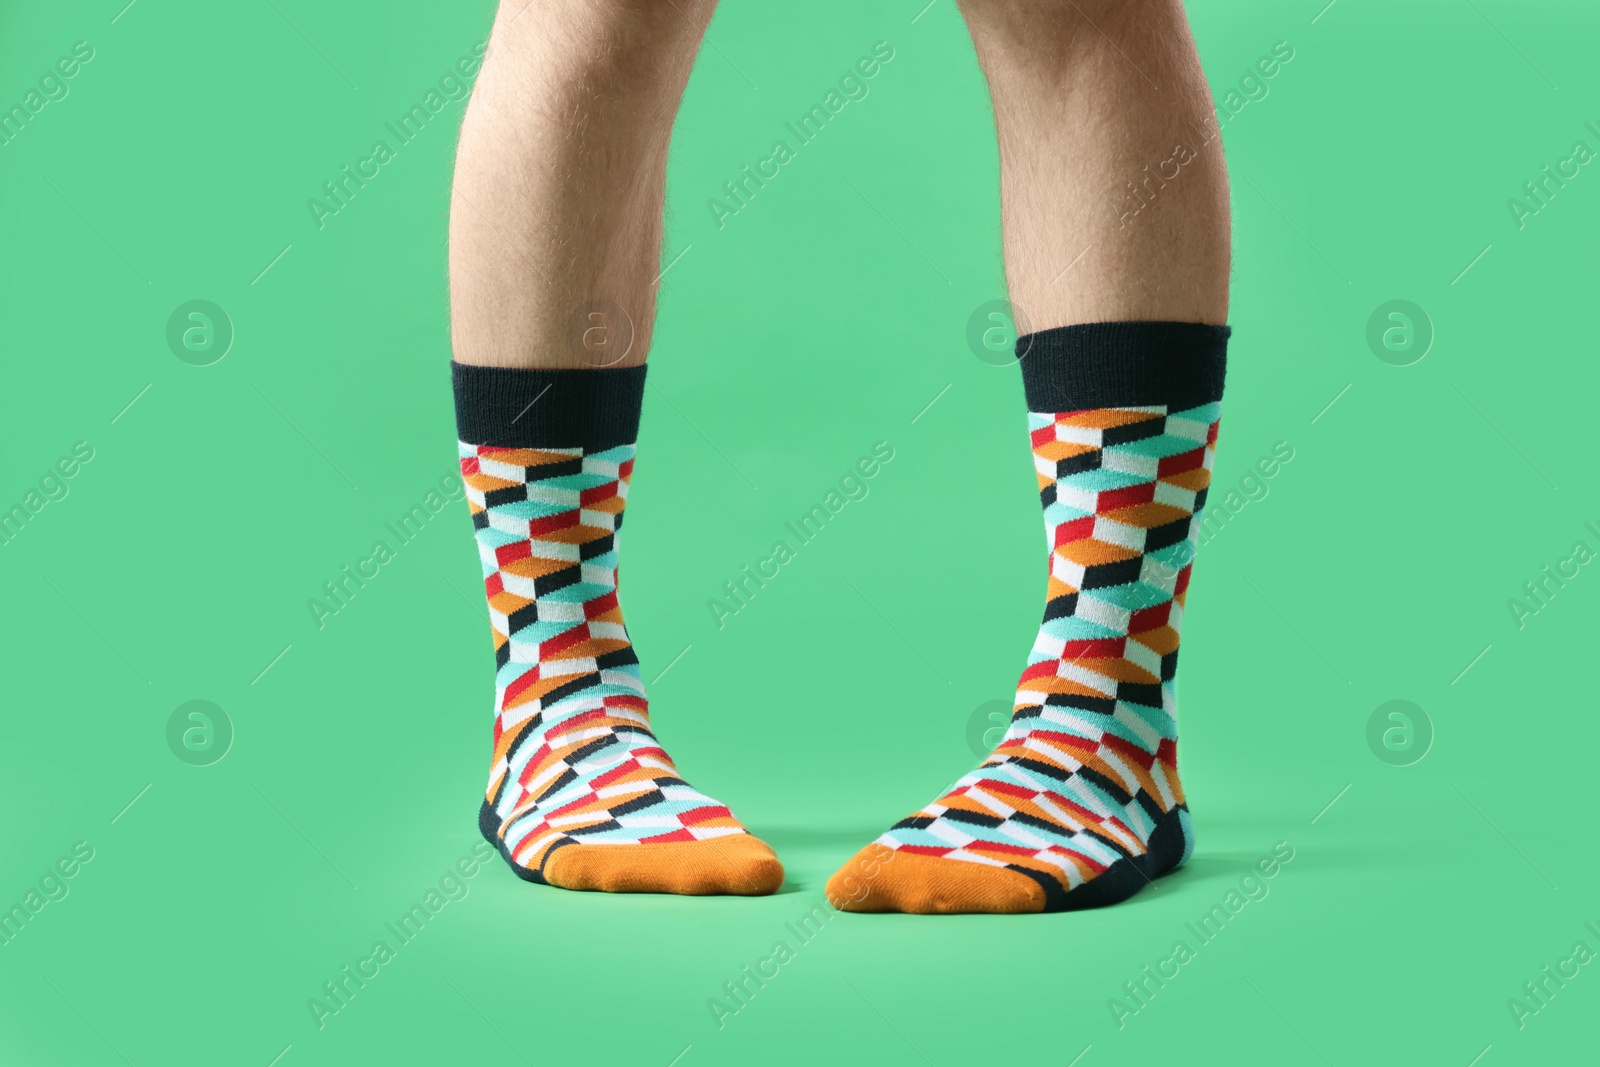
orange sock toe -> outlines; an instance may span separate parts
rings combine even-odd
[[[1026,913],[1043,911],[1046,896],[1040,884],[1028,876],[1011,869],[929,856],[872,844],[862,849],[830,878],[825,890],[830,903],[840,910],[858,912],[900,912],[922,914],[983,913]]]
[[[704,840],[650,844],[595,845],[573,844],[554,850],[544,868],[544,878],[551,884],[565,889],[625,893],[658,893],[688,895],[769,895],[781,887],[785,873],[775,853],[763,842],[748,833]]]

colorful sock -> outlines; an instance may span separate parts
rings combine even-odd
[[[933,913],[1058,911],[1117,903],[1188,859],[1194,841],[1176,764],[1173,680],[1193,552],[1192,517],[1205,506],[1222,393],[1228,328],[1180,323],[1145,322],[1079,325],[1044,331],[1018,339],[1032,444],[1050,550],[1047,606],[1004,740],[978,769],[857,854],[828,884],[829,899],[843,910]]]
[[[633,464],[646,368],[616,370],[521,370],[452,364],[462,468],[482,563],[498,668],[493,759],[479,828],[524,880],[571,889],[692,894],[766,894],[778,889],[784,874],[776,856],[723,806],[687,785],[651,731],[644,685],[617,599],[617,543]]]

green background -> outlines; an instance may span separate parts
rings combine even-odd
[[[657,727],[688,775],[780,850],[790,875],[781,894],[763,899],[618,898],[529,887],[495,861],[320,1030],[306,1004],[472,849],[490,735],[492,663],[466,509],[454,502],[320,630],[305,603],[453,468],[444,241],[457,102],[319,230],[305,203],[487,34],[491,4],[102,1],[7,7],[0,17],[0,106],[11,107],[79,40],[95,55],[0,153],[2,370],[0,508],[19,503],[79,440],[95,454],[0,552],[4,637],[0,906],[10,908],[81,840],[94,856],[0,953],[0,1063],[43,1064],[631,1063],[1155,1063],[1549,1063],[1592,1052],[1600,969],[1589,965],[1519,1030],[1506,1001],[1600,926],[1589,764],[1597,738],[1590,670],[1600,581],[1587,566],[1520,629],[1506,602],[1600,526],[1591,416],[1598,173],[1587,166],[1520,230],[1505,202],[1600,123],[1599,14],[1574,2],[1195,2],[1190,10],[1210,83],[1219,98],[1280,40],[1296,55],[1226,127],[1236,225],[1232,363],[1215,484],[1234,487],[1280,441],[1295,455],[1201,552],[1182,671],[1183,764],[1200,846],[1190,867],[1114,910],[1035,917],[835,916],[720,1030],[706,1004],[821,901],[825,877],[857,848],[969,769],[973,709],[1009,695],[1037,623],[1042,591],[1040,527],[1016,371],[976,359],[965,338],[972,310],[1002,294],[993,127],[971,46],[951,2],[725,4],[689,86],[671,157],[667,274],[629,523],[623,599],[650,680]],[[896,451],[870,489],[720,631],[705,604],[879,440]],[[869,89],[720,230],[704,204],[880,40],[896,50]],[[1121,1029],[1107,1006],[1280,841],[1296,858]],[[220,363],[192,367],[167,347],[168,316],[195,298],[222,306],[236,335]],[[1393,367],[1367,346],[1368,316],[1393,298],[1421,305],[1436,337],[1421,362]],[[168,750],[168,717],[195,698],[224,708],[236,735],[220,762],[191,767]],[[1367,746],[1368,717],[1395,698],[1422,707],[1435,737],[1421,762],[1391,767]]]

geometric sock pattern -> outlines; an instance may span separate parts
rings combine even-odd
[[[583,448],[512,448],[460,443],[460,462],[483,568],[497,663],[494,753],[479,826],[525,880],[547,884],[550,861],[569,846],[646,845],[707,841],[748,833],[726,807],[691,788],[651,732],[645,690],[617,598],[617,542],[634,462],[633,443],[588,453]]]
[[[1002,742],[984,762],[935,801],[897,824],[875,842],[884,865],[910,855],[936,861],[928,884],[973,878],[943,864],[967,864],[1019,873],[1038,887],[1011,880],[1009,904],[979,900],[957,907],[929,906],[927,910],[1063,910],[1114,903],[1187,860],[1194,843],[1177,767],[1173,684],[1182,618],[1194,552],[1192,517],[1203,508],[1211,472],[1220,403],[1208,403],[1169,413],[1165,406],[1114,407],[1027,415],[1050,555],[1047,604],[1035,644],[1017,688],[1012,721]]]

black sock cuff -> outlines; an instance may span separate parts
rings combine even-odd
[[[1016,344],[1029,411],[1055,413],[1099,408],[1164,405],[1172,412],[1219,401],[1223,395],[1229,327],[1179,322],[1117,322],[1081,324],[1049,329],[1018,337]]]
[[[581,448],[590,453],[636,442],[642,405],[646,365],[622,369],[580,370],[523,369],[464,365],[452,362],[452,377],[459,440],[469,444],[516,448]]]

